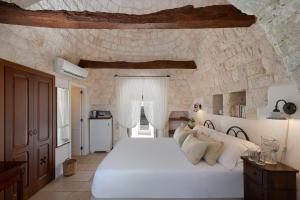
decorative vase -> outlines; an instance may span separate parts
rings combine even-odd
[[[261,141],[261,148],[264,153],[265,153],[265,157],[264,162],[267,164],[277,164],[277,153],[279,149],[279,142],[275,139],[271,139],[263,138],[262,136]]]

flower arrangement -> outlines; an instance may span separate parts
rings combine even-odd
[[[189,118],[188,120],[188,124],[189,128],[193,129],[195,126],[195,119],[193,118]]]

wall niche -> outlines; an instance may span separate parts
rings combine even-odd
[[[213,96],[213,114],[218,115],[223,115],[224,111],[223,113],[223,95],[221,94],[216,94],[214,95]]]
[[[229,103],[228,101],[229,109],[229,114],[231,117],[246,118],[246,91],[241,91],[237,92],[233,92],[229,94]]]

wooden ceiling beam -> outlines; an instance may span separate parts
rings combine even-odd
[[[96,61],[84,60],[80,60],[79,65],[80,67],[85,68],[103,69],[107,68],[116,69],[197,69],[196,63],[193,61],[182,61],[162,60],[158,60],[146,62],[128,62],[120,61],[112,62]]]
[[[231,5],[217,5],[195,8],[191,5],[178,8],[170,9],[148,14],[140,15],[102,12],[77,11],[55,10],[38,10],[34,11],[24,9],[12,3],[0,1],[0,23],[18,25],[40,27],[59,28],[82,29],[187,29],[212,28],[248,27],[255,23],[256,19],[255,15],[247,15]]]

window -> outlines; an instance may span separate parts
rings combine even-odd
[[[57,88],[57,146],[60,146],[66,143],[70,142],[70,109],[69,94],[69,90],[67,89],[61,88]]]
[[[132,128],[131,133],[131,137],[136,138],[154,138],[154,128],[149,122],[146,117],[144,110],[143,102],[142,101],[141,110],[140,119],[136,127]]]

